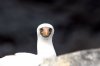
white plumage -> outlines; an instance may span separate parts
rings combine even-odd
[[[53,46],[52,39],[54,33],[54,29],[53,26],[47,23],[46,23],[39,25],[37,29],[37,38],[38,36],[37,43],[37,51],[38,55],[42,57],[43,58],[49,58],[53,56],[56,56],[56,53]],[[47,30],[47,35],[43,35],[45,36],[41,35],[42,32],[40,33],[41,30],[39,29],[43,28],[44,34],[45,34]],[[52,30],[49,30],[50,29]]]
[[[0,59],[0,66],[38,66],[43,60],[42,59],[37,56],[39,55],[35,55],[30,53],[16,53],[18,54],[7,56],[6,56]]]
[[[53,56],[56,56],[56,53],[54,49],[52,41],[52,37],[54,33],[54,29],[53,26],[47,23],[42,23],[44,24],[39,25],[37,29],[37,39],[38,37],[37,42],[37,55],[30,53],[17,53],[14,55],[4,56],[6,57],[0,58],[0,66],[37,66],[41,63],[42,63],[43,60],[47,58],[49,58]]]

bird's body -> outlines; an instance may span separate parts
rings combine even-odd
[[[37,39],[38,37],[37,42],[37,56],[36,54],[21,52],[22,53],[17,53],[14,55],[4,56],[6,57],[0,58],[0,66],[37,66],[41,63],[42,63],[43,60],[47,58],[49,58],[53,56],[56,56],[56,53],[54,49],[52,41],[52,37],[54,32],[54,29],[52,25],[45,23],[40,25],[39,25],[37,29]]]
[[[42,23],[39,27],[38,25],[37,32],[37,38],[38,36],[37,41],[37,52],[39,56],[43,58],[43,59],[53,57],[51,56],[56,56],[56,53],[53,46],[52,38],[54,33],[54,29],[52,25],[45,23],[43,25]],[[42,27],[42,31],[41,29]],[[45,34],[42,34],[43,33]]]
[[[42,57],[43,58],[49,58],[53,56],[56,56],[56,53],[52,44],[50,41],[46,42],[48,41],[40,42],[42,41],[38,42],[38,46],[37,44],[38,48],[37,47],[38,52],[38,55]],[[49,44],[46,43],[50,42],[49,43]]]

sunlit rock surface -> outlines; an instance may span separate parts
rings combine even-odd
[[[85,50],[71,53],[62,55],[54,58],[44,60],[44,62],[39,66],[100,66],[100,49],[92,49],[88,50]]]

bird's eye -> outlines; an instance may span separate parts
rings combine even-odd
[[[51,30],[53,29],[49,28],[49,32],[53,31]]]
[[[43,28],[40,28],[40,32],[44,31],[43,30]]]

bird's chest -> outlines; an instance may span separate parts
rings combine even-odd
[[[54,46],[48,45],[41,45],[43,46],[39,46],[38,49],[38,55],[45,57],[50,57],[54,55],[55,55],[55,51],[53,47]]]

